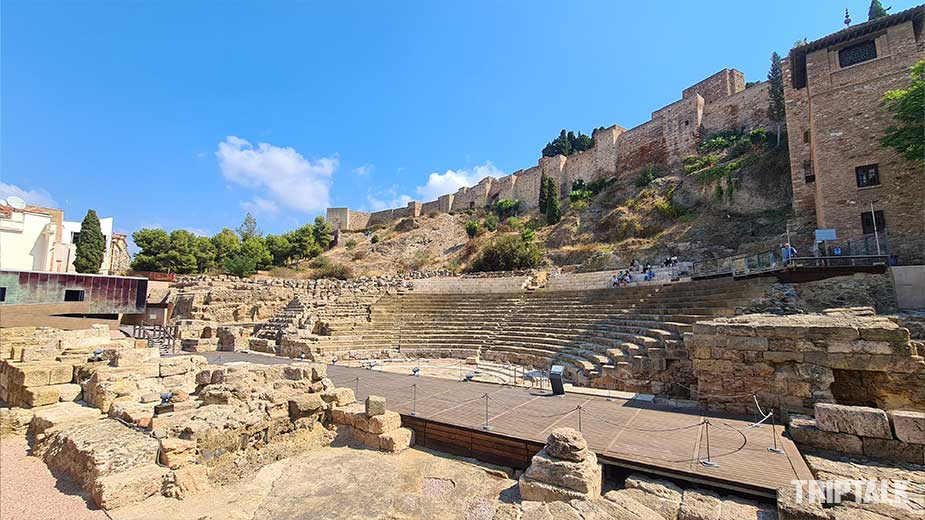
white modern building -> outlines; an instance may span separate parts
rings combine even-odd
[[[81,222],[65,221],[63,211],[57,209],[17,204],[18,208],[5,203],[0,203],[0,269],[53,272],[75,272],[73,265],[76,250],[75,243],[80,231]],[[115,274],[127,269],[127,249],[125,243],[125,235],[113,233],[113,217],[100,218],[101,230],[105,237],[106,247],[100,274]]]

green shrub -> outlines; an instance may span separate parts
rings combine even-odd
[[[256,273],[256,263],[255,259],[249,256],[241,255],[237,255],[226,260],[224,268],[229,273],[241,277],[247,277]]]
[[[732,146],[742,135],[740,132],[732,130],[723,131],[715,133],[702,140],[699,148],[701,152],[720,151]]]
[[[571,201],[569,206],[571,210],[580,211],[587,209],[590,205],[589,201],[585,199],[580,199],[582,200],[577,200]]]
[[[510,234],[499,236],[481,250],[472,265],[471,270],[476,272],[491,271],[504,271],[534,268],[540,265],[542,255],[539,249],[533,241],[532,231],[526,231],[519,234]]]
[[[636,186],[642,188],[647,187],[651,182],[655,180],[656,176],[655,168],[652,166],[647,166],[642,172],[636,182]],[[684,158],[685,161],[690,158]]]
[[[351,239],[346,242],[345,243],[345,247],[346,249],[351,250],[355,248],[357,244],[357,242],[355,239]]]
[[[350,266],[332,261],[326,257],[320,256],[312,260],[310,264],[315,270],[310,277],[317,279],[326,278],[345,280],[353,277],[353,272]]]
[[[470,239],[478,235],[479,231],[479,221],[471,220],[466,223],[465,228],[467,234]]]
[[[682,166],[685,172],[689,174],[718,164],[719,158],[716,154],[708,154],[702,157],[691,156],[685,157],[682,161]]]
[[[371,238],[370,242],[373,244],[379,243],[380,239],[378,236],[379,235],[373,235]]]
[[[578,190],[574,190],[569,193],[569,198],[571,202],[583,201],[587,201],[592,198],[594,194],[591,190],[585,189],[580,189]]]
[[[765,128],[758,128],[751,131],[748,135],[750,140],[752,144],[756,145],[760,145],[764,144],[767,140],[767,134]]]
[[[502,199],[496,203],[494,208],[496,213],[501,220],[518,214],[520,209],[521,203],[519,200],[509,199]]]
[[[729,157],[734,158],[740,157],[748,153],[752,150],[754,146],[750,139],[740,139],[732,146],[729,152]]]
[[[492,213],[487,215],[484,219],[484,224],[486,229],[492,232],[496,231],[500,224],[500,220],[496,214]]]

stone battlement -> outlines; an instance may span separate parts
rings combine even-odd
[[[394,208],[371,213],[356,211],[346,208],[328,208],[326,218],[335,230],[356,230],[389,223],[399,219],[437,212],[454,213],[482,207],[503,199],[518,199],[524,208],[537,207],[541,176],[545,175],[556,180],[561,195],[567,193],[576,180],[592,181],[601,178],[630,175],[647,166],[663,168],[679,163],[684,157],[695,154],[701,136],[724,129],[739,129],[748,130],[771,125],[767,117],[768,85],[763,81],[746,88],[743,72],[732,69],[723,70],[683,90],[682,99],[653,112],[649,121],[628,130],[616,125],[595,130],[592,135],[595,145],[589,150],[568,156],[541,157],[537,165],[500,178],[486,177],[473,186],[460,188],[456,193],[442,195],[435,201],[424,202],[410,201],[406,207]]]

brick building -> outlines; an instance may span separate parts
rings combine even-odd
[[[872,237],[875,229],[882,243],[900,264],[925,264],[925,174],[922,169],[879,144],[885,128],[893,124],[893,117],[879,102],[887,90],[908,87],[911,67],[925,56],[922,33],[925,5],[854,26],[793,49],[784,64],[784,82],[794,207],[797,215],[814,215],[818,229],[835,229],[839,244],[851,239],[857,245]]]

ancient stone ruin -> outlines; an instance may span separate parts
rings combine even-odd
[[[570,428],[558,428],[551,432],[543,449],[533,457],[530,465],[520,478],[519,485],[521,497],[525,500],[546,502],[593,498],[601,494],[602,474],[596,455],[588,450],[586,442],[579,432]]]

